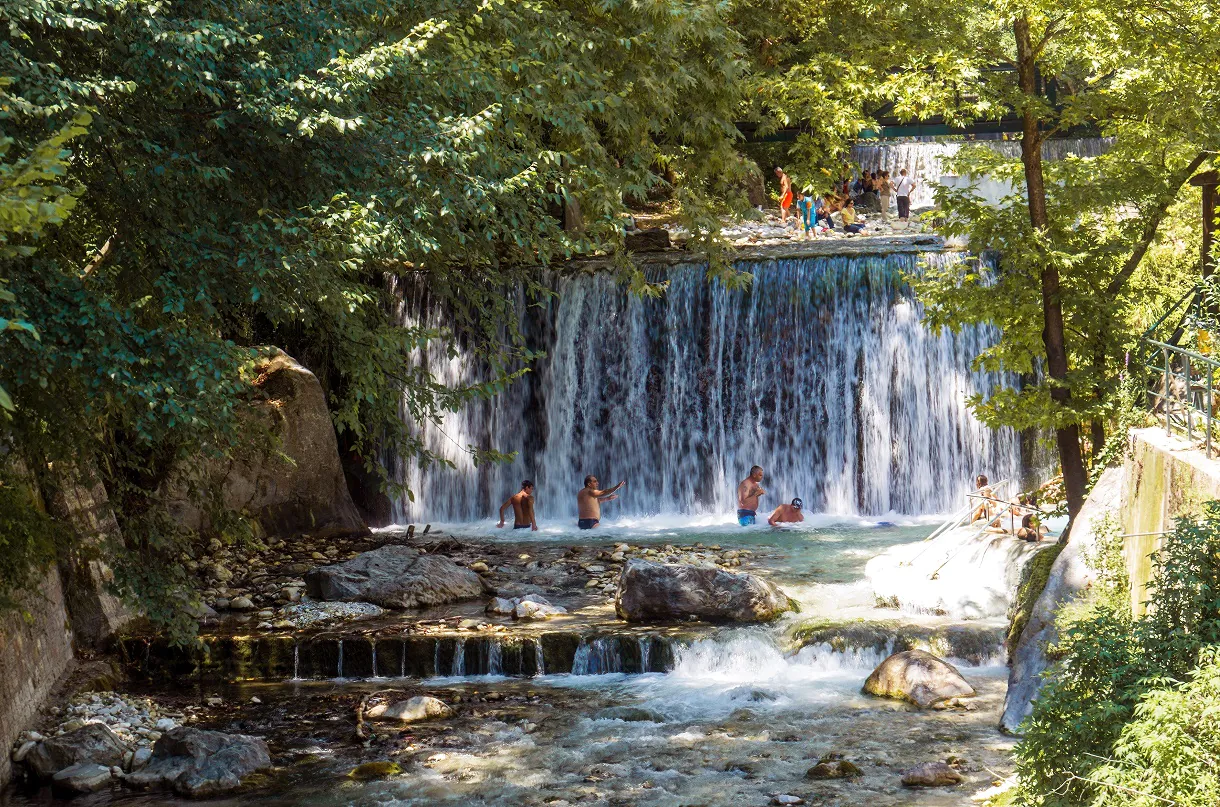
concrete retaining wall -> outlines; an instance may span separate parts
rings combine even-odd
[[[74,661],[70,623],[58,569],[52,567],[43,580],[38,595],[30,595],[24,604],[24,613],[9,612],[0,617],[0,787],[7,783],[11,775],[10,747],[16,738],[28,725],[49,694],[72,669]]]
[[[1160,548],[1164,530],[1171,530],[1177,517],[1200,514],[1203,502],[1220,498],[1220,459],[1208,459],[1203,450],[1179,437],[1168,435],[1162,427],[1133,430],[1129,436],[1132,452],[1126,463],[1126,481],[1119,514],[1123,530],[1129,537],[1124,541],[1124,555],[1131,584],[1132,611],[1138,615],[1144,611],[1152,569],[1150,556]]]

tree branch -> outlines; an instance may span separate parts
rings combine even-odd
[[[98,268],[103,264],[111,252],[118,236],[117,227],[98,250],[94,257],[83,267],[81,274],[81,279],[85,280]]]
[[[1174,175],[1164,196],[1159,200],[1155,211],[1146,218],[1144,228],[1140,238],[1124,265],[1111,280],[1106,289],[1106,297],[1113,298],[1120,292],[1137,269],[1155,237],[1164,218],[1182,186],[1188,181],[1208,157],[1208,152],[1204,151],[1199,153],[1190,164],[1181,171]]]

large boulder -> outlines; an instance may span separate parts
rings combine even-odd
[[[106,724],[90,723],[78,729],[40,742],[28,752],[24,760],[36,777],[43,781],[50,780],[56,773],[72,766],[84,764],[93,764],[108,767],[123,764],[124,757],[131,749]]]
[[[1050,663],[1046,649],[1059,638],[1054,622],[1059,609],[1085,592],[1096,579],[1097,573],[1088,560],[1095,554],[1097,529],[1106,517],[1117,513],[1123,499],[1126,476],[1125,467],[1114,467],[1103,472],[1071,525],[1069,541],[1055,559],[1042,592],[1037,598],[1014,647],[1009,647],[1010,661],[1009,683],[1000,724],[1001,730],[1016,734],[1021,724],[1032,713],[1032,705],[1043,682],[1043,675]]]
[[[320,600],[369,602],[386,608],[412,608],[436,605],[483,596],[484,590],[482,579],[473,571],[459,566],[444,556],[421,554],[418,550],[398,545],[389,545],[361,554],[345,563],[316,568],[306,573],[305,580],[309,596]]]
[[[198,467],[181,469],[169,495],[175,517],[184,526],[206,533],[212,529],[209,517],[184,493],[190,485],[220,490],[222,503],[230,510],[243,511],[255,519],[266,535],[289,538],[303,533],[325,536],[364,534],[368,531],[355,506],[344,478],[335,432],[323,389],[315,375],[288,355],[279,351],[256,367],[252,390],[254,401],[246,414],[252,435],[266,429],[275,443],[270,446],[255,441],[229,464],[203,463]]]
[[[728,572],[715,568],[632,560],[624,566],[619,578],[615,601],[616,611],[620,618],[628,621],[677,620],[693,617],[714,622],[758,622],[774,620],[784,612],[799,610],[795,601],[769,582],[749,574]]]
[[[271,767],[271,760],[267,746],[261,738],[243,735],[234,735],[185,727],[177,727],[169,731],[156,741],[150,763],[139,772],[128,775],[125,781],[132,786],[140,788],[164,787],[188,797],[209,797],[229,793],[240,787],[243,779],[250,774]]]
[[[930,708],[936,704],[955,698],[975,696],[975,691],[954,666],[923,650],[908,650],[891,655],[872,672],[864,684],[863,691],[871,695],[905,700],[922,708]]]

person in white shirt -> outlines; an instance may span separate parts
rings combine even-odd
[[[894,185],[894,192],[897,199],[898,214],[898,218],[904,222],[909,222],[910,210],[910,196],[916,185],[912,178],[908,176],[907,169],[902,169],[898,180]]]

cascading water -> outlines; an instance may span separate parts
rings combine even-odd
[[[466,642],[459,638],[454,645],[454,652],[451,673],[452,676],[465,676],[465,648]]]
[[[609,274],[579,274],[555,279],[557,299],[543,308],[522,308],[521,327],[530,346],[548,353],[531,373],[490,402],[477,402],[421,431],[426,446],[454,462],[454,469],[406,464],[396,469],[415,497],[398,503],[397,519],[461,521],[487,518],[524,477],[537,481],[539,519],[574,517],[576,493],[588,473],[606,483],[631,480],[605,516],[732,511],[735,485],[755,463],[765,467],[774,502],[801,495],[809,509],[839,514],[932,513],[956,508],[976,473],[1012,477],[1021,467],[1017,433],[988,430],[968,412],[967,397],[996,392],[1001,378],[970,369],[972,360],[996,339],[991,329],[977,327],[934,335],[925,328],[905,276],[959,257],[931,252],[915,255],[820,257],[738,265],[754,276],[750,289],[736,293],[706,279],[705,267],[691,264],[666,271],[669,288],[661,299],[632,298]],[[419,359],[441,380],[453,384],[473,382],[479,369],[458,357],[422,354]],[[514,462],[473,466],[467,444],[519,452]]]
[[[852,147],[851,162],[868,171],[889,170],[894,181],[905,168],[917,183],[912,196],[912,205],[917,208],[933,205],[935,184],[956,184],[957,177],[946,175],[943,165],[945,159],[957,153],[963,145],[981,145],[1010,158],[1020,158],[1020,142],[1016,140],[938,141],[894,140],[860,142]],[[1043,157],[1049,161],[1061,160],[1070,155],[1081,157],[1097,157],[1108,149],[1112,141],[1105,138],[1063,138],[1045,140],[1043,144]],[[1006,183],[984,178],[979,184],[978,194],[993,203],[1012,192],[1012,187]]]

